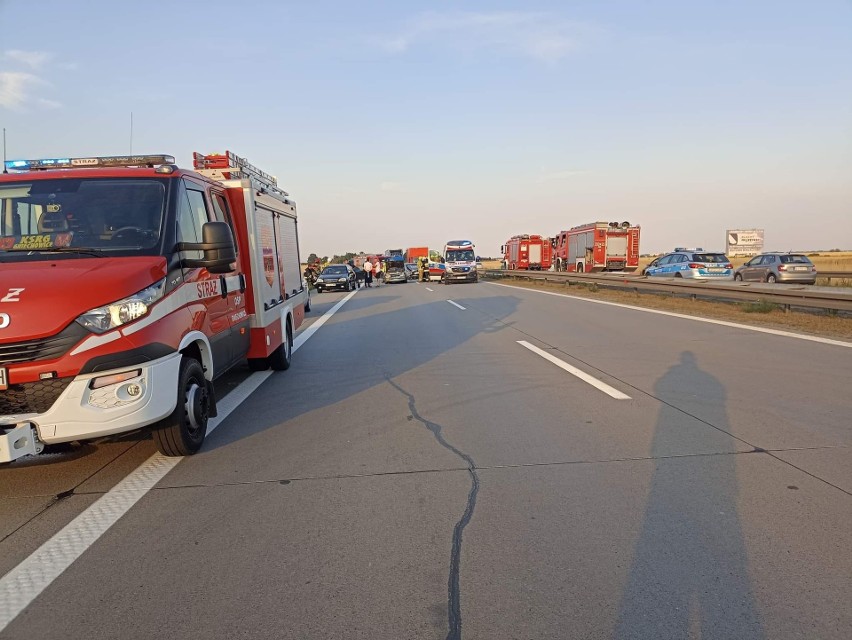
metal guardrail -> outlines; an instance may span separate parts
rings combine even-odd
[[[832,289],[807,285],[783,284],[772,284],[727,281],[723,283],[673,278],[649,278],[632,274],[611,273],[582,274],[561,272],[539,271],[485,270],[485,277],[497,279],[505,278],[546,281],[565,285],[584,284],[638,292],[663,293],[685,296],[749,302],[767,302],[781,305],[786,309],[798,307],[852,312],[852,289],[840,288]]]
[[[825,278],[829,279],[829,282],[832,278],[843,279],[848,279],[852,281],[852,271],[817,271],[817,278]]]

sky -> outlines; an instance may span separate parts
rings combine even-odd
[[[191,166],[192,152],[233,151],[274,176],[298,203],[302,254],[329,255],[423,245],[439,249],[449,239],[471,239],[482,256],[499,256],[500,245],[517,233],[549,235],[594,220],[628,222],[642,226],[641,252],[659,253],[682,245],[724,250],[727,229],[764,228],[766,250],[852,249],[852,0],[553,0],[517,2],[397,1],[155,2],[0,0],[0,125],[6,129],[8,159],[151,153],[172,154],[181,166]]]

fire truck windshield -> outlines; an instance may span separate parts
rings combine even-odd
[[[447,250],[445,258],[446,262],[451,262],[474,261],[475,259],[474,251],[470,249],[465,249],[463,250]]]
[[[0,256],[14,252],[34,253],[64,251],[81,255],[103,255],[109,252],[150,254],[159,242],[165,206],[166,185],[164,180],[150,179],[63,178],[0,183]]]

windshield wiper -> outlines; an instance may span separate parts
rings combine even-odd
[[[0,256],[4,253],[18,252],[25,253],[46,253],[63,252],[72,253],[95,256],[96,257],[105,257],[106,254],[102,251],[90,248],[66,247],[53,247],[49,248],[12,248],[4,250],[0,250]]]

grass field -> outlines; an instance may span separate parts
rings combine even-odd
[[[788,313],[776,305],[764,303],[735,303],[706,300],[694,300],[665,295],[619,291],[592,286],[573,286],[567,289],[564,284],[533,281],[518,281],[504,283],[526,288],[550,290],[575,296],[597,299],[703,317],[726,320],[744,324],[785,330],[848,340],[852,340],[852,319],[847,315],[824,312],[796,312]],[[817,254],[810,252],[809,257],[819,269],[834,271],[852,271],[852,252],[829,252]],[[500,269],[500,260],[484,261],[485,269]],[[852,286],[852,278],[832,281],[832,285]],[[733,261],[735,267],[743,264],[747,258],[740,258]],[[827,284],[827,280],[817,279],[817,285]],[[652,258],[641,261],[641,266],[646,265]]]
[[[673,312],[687,315],[735,322],[747,325],[764,327],[839,339],[852,340],[852,318],[846,315],[823,312],[785,312],[780,306],[765,302],[737,303],[676,297],[666,294],[640,293],[608,289],[602,287],[577,285],[569,288],[561,283],[536,281],[516,281],[501,283],[527,288],[553,291],[569,295]]]
[[[852,250],[842,252],[801,252],[809,257],[819,271],[847,271],[852,275]],[[818,277],[816,285],[821,286],[839,286],[852,287],[852,277],[843,279],[837,278],[830,279]],[[482,262],[486,269],[499,269],[501,263],[498,259]],[[745,263],[750,258],[746,257],[736,257],[731,259],[735,268]],[[656,256],[640,258],[638,273]]]

